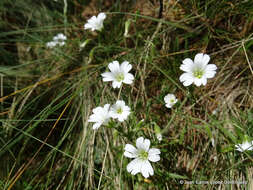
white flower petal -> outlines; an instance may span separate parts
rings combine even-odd
[[[116,103],[116,105],[120,107],[124,107],[125,106],[125,102],[122,100],[117,100]]]
[[[114,110],[111,110],[110,112],[110,116],[114,119],[116,119],[118,116],[117,112],[116,114]]]
[[[151,148],[149,151],[149,155],[156,155],[161,153],[159,149],[155,148]]]
[[[234,146],[238,149],[235,149],[241,152],[245,151],[244,146],[243,148],[242,144],[238,144],[240,145],[236,145]]]
[[[135,158],[138,157],[129,152],[125,151],[124,154],[125,157],[131,158]]]
[[[123,111],[126,115],[129,115],[131,113],[130,109],[131,111],[130,107],[126,106],[124,106]]]
[[[149,155],[149,158],[148,159],[153,162],[156,162],[160,160],[160,156],[158,155]]]
[[[125,156],[131,158],[135,158],[139,155],[137,155],[137,150],[134,146],[130,144],[126,144],[124,150],[125,150],[124,155]]]
[[[131,110],[132,109],[128,106],[124,104],[126,103],[124,101],[123,112],[130,112]]]
[[[102,113],[103,112],[103,108],[101,107],[97,107],[92,110],[93,113],[98,115]]]
[[[141,172],[144,177],[147,178],[151,175],[151,177],[154,173],[154,171],[149,161],[143,161],[141,167]]]
[[[142,164],[140,163],[142,163],[140,159],[136,158],[130,162],[127,166],[127,171],[133,175],[135,175],[140,172],[141,172],[141,168]]]
[[[169,103],[164,105],[168,108],[172,108],[172,105]]]
[[[101,75],[103,78],[104,83],[105,82],[109,81],[113,81],[114,79],[114,77],[112,73],[110,72],[104,72],[106,73],[102,73]]]
[[[144,139],[143,137],[139,137],[136,142],[136,146],[138,149],[142,149],[143,150],[148,151],[150,144],[150,140],[148,139]]]
[[[91,122],[96,122],[102,120],[102,118],[104,114],[103,112],[104,112],[102,107],[98,107],[94,109],[93,108],[93,113],[90,117],[88,121]]]
[[[207,84],[207,80],[204,76],[202,79],[202,84],[205,86]]]
[[[115,88],[120,88],[120,87],[122,83],[122,82],[113,81],[112,85],[114,89]]]
[[[96,118],[98,117],[94,114],[93,114],[89,117],[88,122],[95,122],[100,121]]]
[[[127,118],[129,114],[123,114],[119,116],[118,115],[118,119],[121,123],[122,122],[127,119]]]
[[[119,122],[123,122],[125,119],[125,117],[119,116],[117,118]]]
[[[215,71],[217,68],[218,67],[214,64],[209,64],[206,66],[206,70],[209,71]]]
[[[189,81],[184,81],[183,84],[185,86],[190,86],[193,82],[193,80],[187,80]]]
[[[92,24],[96,22],[97,19],[96,16],[92,16],[88,21],[88,22],[92,23]]]
[[[126,73],[127,73],[132,69],[132,65],[131,64],[130,65],[128,61],[124,61],[124,63],[123,61],[120,67],[121,67],[121,71],[122,70]]]
[[[104,13],[99,13],[97,17],[99,20],[104,20],[106,18],[106,14]]]
[[[180,77],[179,79],[181,83],[182,81],[184,86],[188,86],[192,84],[193,83],[193,79],[195,79],[191,76],[193,75],[189,73],[183,73]]]
[[[160,160],[160,155],[159,154],[161,153],[159,149],[155,148],[151,148],[148,153],[148,159],[153,162],[156,162]]]
[[[189,81],[187,80],[192,80],[193,78],[193,76],[189,73],[183,73],[180,77],[180,79],[179,77],[180,82]]]
[[[93,26],[89,23],[87,23],[84,25],[84,29],[91,29],[92,27]]]
[[[181,70],[187,72],[191,72],[193,64],[193,61],[191,59],[187,58],[183,60],[183,63],[180,67]]]
[[[99,128],[102,124],[103,123],[95,123],[93,126],[94,131],[95,130]]]
[[[145,139],[144,142],[144,150],[148,151],[148,150],[150,146],[150,140],[149,139]]]
[[[104,107],[105,110],[108,111],[109,111],[110,105],[111,104],[105,104]]]
[[[130,73],[126,73],[128,74],[125,74],[125,78],[124,78],[123,82],[127,84],[132,84],[133,80],[134,80],[134,76]]]
[[[112,73],[117,72],[120,70],[119,62],[118,61],[114,61],[110,63],[109,63],[108,67],[109,69]]]
[[[170,99],[167,94],[164,98],[165,103],[166,102],[169,102]]]
[[[216,72],[217,71],[205,71],[207,72],[203,75],[207,78],[213,78],[215,76]]]
[[[210,60],[210,56],[206,54],[204,54],[202,58],[202,61],[206,66]]]
[[[136,146],[139,150],[140,146],[141,148],[144,141],[144,138],[143,137],[139,137],[136,141]]]
[[[194,78],[194,83],[196,86],[200,86],[202,83],[202,79]]]
[[[205,55],[203,53],[200,53],[196,54],[196,55],[194,59],[194,64],[198,63],[202,63],[203,59],[203,55]]]
[[[126,144],[124,150],[129,152],[133,154],[137,154],[137,150],[134,146],[130,144]]]

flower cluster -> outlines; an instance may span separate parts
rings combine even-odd
[[[133,159],[127,166],[127,171],[133,175],[140,173],[146,178],[153,175],[154,171],[150,162],[158,162],[160,159],[160,150],[156,148],[150,148],[150,140],[140,136],[136,141],[136,147],[130,144],[126,144],[124,150],[124,156]],[[182,82],[184,86],[189,86],[194,83],[198,87],[202,85],[205,86],[207,83],[207,79],[213,78],[215,76],[217,68],[215,64],[208,64],[210,60],[210,56],[202,53],[197,53],[193,61],[189,58],[187,58],[182,61],[180,68],[184,73],[179,78],[180,82]],[[125,104],[125,102],[119,99],[112,105],[106,104],[102,107],[97,107],[92,110],[93,114],[89,116],[88,122],[93,122],[93,129],[96,130],[102,125],[107,125],[110,119],[116,119],[120,122],[126,121],[131,112],[130,107]],[[119,95],[120,95],[122,84],[132,84],[134,79],[134,75],[128,72],[132,69],[132,65],[127,61],[123,61],[121,64],[115,60],[108,64],[108,71],[101,74],[103,82],[112,82],[112,88],[120,88]],[[92,31],[102,31],[103,27],[103,23],[106,17],[105,13],[99,13],[98,16],[92,16],[84,26],[84,30],[89,29]],[[174,94],[167,94],[164,98],[165,105],[167,108],[171,108],[179,101]],[[245,142],[242,144],[236,145],[237,151],[253,150],[252,143]],[[162,134],[160,129],[157,125],[155,128],[156,136],[159,142],[162,142]]]
[[[160,150],[155,148],[150,148],[150,140],[139,137],[136,142],[136,148],[130,144],[125,145],[125,149],[124,155],[130,158],[134,158],[134,160],[130,162],[127,166],[127,171],[134,175],[140,173],[146,178],[153,175],[154,171],[149,161],[156,162],[160,160]],[[127,118],[131,112],[130,107],[126,106],[124,100],[117,100],[115,104],[110,107],[110,104],[105,104],[104,107],[97,107],[92,110],[93,114],[89,118],[88,122],[93,122],[93,130],[98,129],[102,125],[107,125],[110,119],[111,118],[116,119],[120,122],[122,122],[127,119]],[[132,65],[128,61],[124,61],[121,65],[118,61],[114,61],[108,65],[110,72],[106,72],[101,74],[104,82],[112,81],[112,88],[120,88],[123,83],[128,84],[133,84],[134,76],[128,72],[132,69]]]
[[[106,125],[110,119],[111,118],[116,119],[120,122],[122,122],[127,119],[131,112],[130,111],[130,107],[127,106],[123,100],[117,100],[116,103],[111,106],[108,104],[105,105],[104,108],[100,107],[93,109],[93,113],[90,117],[88,121],[91,122],[95,122],[94,126],[93,124],[93,129],[98,129],[102,124]],[[112,86],[114,87],[112,88],[117,88],[121,87],[122,83],[131,84],[132,84],[134,77],[132,74],[128,73],[131,69],[132,65],[128,63],[130,62],[124,61],[120,66],[118,61],[114,61],[111,63],[109,63],[108,67],[111,72],[106,72],[102,74],[103,80],[104,81],[113,81]]]
[[[53,41],[47,43],[46,45],[48,48],[52,48],[58,45],[60,46],[64,46],[65,44],[65,40],[67,40],[67,38],[64,34],[61,33],[57,34],[57,35],[53,37]]]
[[[93,125],[93,129],[97,129],[102,125],[107,125],[110,119],[110,118],[117,119],[118,119],[118,121],[122,122],[127,119],[128,115],[132,112],[130,112],[130,107],[126,106],[124,101],[122,100],[117,100],[115,104],[111,106],[110,104],[105,104],[104,107],[97,107],[92,110],[93,113],[89,118],[88,122],[92,122],[96,124]]]
[[[193,62],[190,58],[187,58],[182,61],[182,65],[180,67],[181,70],[185,72],[181,75],[179,79],[183,84],[184,86],[188,86],[192,84],[194,84],[197,86],[205,85],[207,84],[207,80],[208,78],[212,78],[214,77],[216,73],[217,67],[215,64],[207,64],[210,60],[210,56],[206,54],[200,53],[198,53],[195,57]],[[172,108],[173,105],[178,101],[175,96],[176,95],[171,94],[167,94],[164,98],[166,105],[164,105],[168,108]]]

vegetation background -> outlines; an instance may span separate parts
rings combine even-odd
[[[0,105],[0,190],[68,190],[93,189],[253,189],[253,167],[252,152],[237,152],[233,145],[243,142],[245,134],[252,139],[253,129],[253,1],[249,0],[135,0],[88,1],[83,0],[0,0]],[[134,85],[124,85],[120,96],[132,108],[132,113],[124,124],[114,123],[107,127],[103,126],[95,133],[87,120],[93,108],[107,103],[114,104],[119,91],[111,88],[111,84],[102,82],[101,73],[105,71],[109,62],[115,60],[121,61],[128,60],[133,66],[132,72],[135,76]],[[155,171],[155,175],[145,180],[141,174],[132,177],[126,170],[126,165],[131,161],[123,156],[125,143],[134,144],[139,135],[151,139],[151,146],[161,149],[161,161],[152,164]],[[212,63],[217,65],[218,71],[214,79],[209,80],[207,85],[200,87],[193,86],[185,88],[179,81],[179,77],[182,73],[179,68],[184,58],[193,58],[199,51],[210,55]],[[89,18],[103,11],[107,14],[102,33],[84,31],[83,27]],[[50,49],[45,46],[57,33],[64,33],[68,38],[65,46]],[[230,181],[247,182],[247,184],[216,184],[202,185],[179,184],[188,181]],[[180,101],[171,109],[166,109],[163,99],[167,93],[174,93]],[[156,137],[156,127],[161,129],[163,139],[160,143]]]

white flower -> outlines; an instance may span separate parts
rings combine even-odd
[[[53,37],[53,41],[47,43],[46,45],[48,48],[52,48],[56,46],[57,45],[61,46],[65,45],[65,41],[67,38],[64,34],[60,33],[58,34],[57,35]]]
[[[194,61],[194,62],[189,58],[187,58],[183,60],[183,64],[180,67],[181,70],[186,72],[180,76],[180,82],[182,82],[184,86],[188,86],[192,84],[193,82],[196,86],[205,85],[206,85],[207,81],[208,78],[212,78],[215,76],[217,67],[216,66],[215,64],[209,64],[207,63],[211,60],[210,59],[209,55],[201,53],[199,53],[195,56]]]
[[[130,62],[124,61],[120,66],[118,61],[114,61],[108,65],[109,69],[112,72],[106,72],[102,74],[103,80],[104,82],[113,81],[112,85],[114,89],[115,88],[120,88],[121,84],[123,83],[130,84],[133,82],[134,78],[134,77],[131,73],[127,73],[132,69],[132,65],[128,63]]]
[[[165,106],[168,108],[171,108],[178,100],[176,98],[174,94],[167,94],[164,98],[164,100],[166,104]]]
[[[101,125],[105,125],[109,122],[110,116],[109,112],[110,104],[105,104],[104,107],[97,107],[92,110],[93,112],[93,113],[89,118],[88,122],[95,122],[95,125],[94,123],[93,128],[94,130],[99,128]]]
[[[61,33],[57,34],[57,35],[53,37],[53,41],[58,41],[56,42],[61,41],[65,41],[67,38],[64,34]]]
[[[156,136],[159,142],[163,141],[162,140],[162,134],[160,133],[159,132]]]
[[[106,14],[104,13],[99,13],[97,17],[96,16],[92,16],[84,26],[84,29],[91,29],[92,31],[96,30],[101,31],[103,27],[103,22],[106,17]]]
[[[119,100],[111,107],[110,112],[110,116],[115,119],[117,118],[120,122],[121,122],[127,119],[127,118],[130,113],[130,107],[126,106],[124,101],[123,100]]]
[[[246,141],[241,144],[235,145],[236,149],[237,150],[241,152],[248,150],[253,150],[253,140],[252,142]]]
[[[160,160],[160,150],[155,148],[150,148],[150,140],[139,137],[136,141],[136,149],[133,145],[129,144],[126,144],[124,150],[125,150],[124,155],[125,156],[129,158],[134,158],[127,166],[127,171],[134,175],[138,173],[142,173],[142,175],[146,178],[153,175],[154,171],[149,161],[154,162],[156,162]]]
[[[218,109],[214,109],[212,112],[212,115],[216,115],[218,111]]]
[[[46,45],[48,48],[52,48],[56,46],[58,44],[56,42],[52,41],[51,42],[47,42]]]

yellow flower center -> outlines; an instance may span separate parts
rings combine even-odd
[[[117,113],[120,114],[124,113],[123,112],[123,109],[121,107],[117,109]]]
[[[124,80],[124,74],[122,73],[118,73],[115,78],[117,82],[120,82]]]
[[[144,150],[140,150],[138,154],[138,157],[143,160],[147,160],[148,158],[148,152],[147,152]]]
[[[194,77],[198,78],[198,79],[202,78],[203,74],[204,76],[204,71],[202,69],[198,68],[193,72]]]

